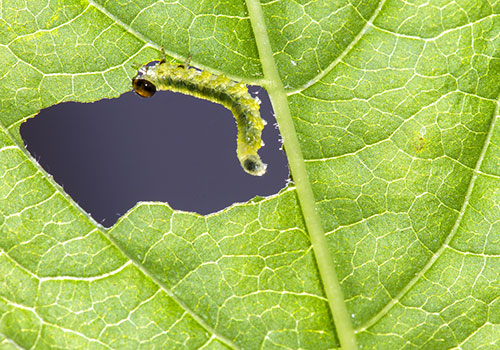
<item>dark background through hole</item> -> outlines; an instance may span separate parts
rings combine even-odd
[[[168,202],[173,208],[205,214],[218,211],[236,202],[244,202],[258,195],[264,196],[276,193],[286,185],[288,174],[286,157],[281,148],[280,138],[267,94],[263,88],[250,88],[262,100],[261,115],[268,123],[263,132],[264,146],[259,153],[269,169],[263,177],[254,177],[243,171],[236,156],[236,125],[231,112],[220,105],[185,95],[169,92],[158,92],[153,98],[143,99],[130,92],[123,95],[119,98],[86,104],[69,102],[50,107],[21,125],[20,132],[29,152],[81,207],[91,214],[94,219],[107,227],[111,226],[129,209],[139,201],[157,201]]]

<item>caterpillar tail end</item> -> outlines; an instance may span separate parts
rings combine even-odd
[[[267,164],[263,163],[258,155],[249,155],[241,159],[241,164],[243,169],[249,174],[255,176],[261,176],[265,174],[267,168]]]

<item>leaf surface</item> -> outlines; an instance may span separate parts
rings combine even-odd
[[[65,101],[85,102],[114,97],[130,90],[131,63],[155,60],[163,44],[170,56],[182,60],[191,54],[193,65],[249,83],[266,83],[245,2],[238,1],[199,2],[186,0],[178,2],[112,0],[106,1],[33,0],[0,2],[0,249],[0,347],[31,349],[148,349],[152,348],[257,349],[328,349],[340,347],[294,185],[274,196],[234,206],[208,217],[173,210],[165,203],[140,203],[108,230],[98,225],[84,213],[28,154],[19,135],[19,124],[48,106]],[[376,349],[492,349],[500,346],[500,255],[500,126],[497,122],[500,73],[500,4],[481,0],[413,2],[395,0],[356,2],[261,1],[275,62],[288,95],[288,101],[321,218],[360,347]]]

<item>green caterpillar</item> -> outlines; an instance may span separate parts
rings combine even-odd
[[[186,94],[218,103],[231,110],[236,120],[238,130],[237,143],[237,156],[243,169],[248,173],[255,176],[262,176],[266,171],[267,165],[262,162],[257,152],[263,144],[261,134],[266,122],[261,118],[259,110],[259,100],[251,97],[245,84],[233,81],[223,75],[214,75],[208,72],[191,68],[185,64],[174,64],[166,61],[164,54],[162,59],[156,64],[149,66],[145,65],[141,67],[132,81],[132,85],[136,93],[142,97],[152,97],[157,90],[169,90]]]

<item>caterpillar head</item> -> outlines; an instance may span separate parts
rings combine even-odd
[[[140,68],[136,76],[132,80],[132,85],[135,92],[140,96],[145,98],[153,96],[157,90],[155,84],[150,81],[152,80],[149,76],[153,73],[152,68],[156,68],[156,66],[149,66],[145,65]]]

